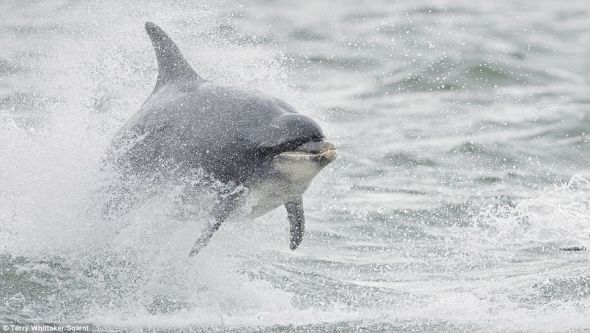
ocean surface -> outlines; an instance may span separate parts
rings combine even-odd
[[[341,1],[249,0],[231,1],[1,0],[0,5],[0,323],[92,323],[97,331],[169,332],[590,332],[590,251],[563,251],[590,247],[590,4],[585,0],[493,1],[439,0],[397,1]],[[185,201],[192,177],[160,189],[125,214],[106,219],[101,210],[108,198],[103,188],[112,176],[101,167],[104,152],[114,134],[145,100],[155,84],[157,66],[151,44],[143,29],[145,21],[156,22],[173,37],[198,73],[215,82],[253,88],[282,98],[318,121],[340,157],[320,173],[304,196],[307,217],[306,234],[300,248],[290,252],[287,215],[282,208],[257,219],[236,218],[226,222],[206,249],[193,259],[186,255],[207,219],[213,198],[206,190]]]

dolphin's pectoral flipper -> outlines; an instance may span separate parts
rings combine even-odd
[[[199,81],[204,81],[193,69],[183,56],[179,48],[174,42],[160,27],[155,24],[150,22],[146,22],[145,29],[152,42],[156,54],[158,65],[158,77],[156,85],[156,89],[161,85],[180,79],[185,79]]]
[[[288,219],[290,223],[290,249],[295,250],[300,244],[303,238],[305,220],[302,200],[300,197],[299,200],[285,203],[286,211],[287,209]]]
[[[222,198],[214,205],[212,213],[212,219],[200,236],[195,242],[188,256],[193,256],[200,252],[203,248],[207,246],[211,238],[232,211],[234,211],[243,195],[245,191],[243,190],[236,190]]]

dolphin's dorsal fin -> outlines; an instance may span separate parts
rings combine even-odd
[[[157,78],[156,89],[165,84],[181,80],[189,80],[204,81],[186,61],[177,45],[172,40],[159,26],[151,22],[145,22],[145,29],[152,42],[156,55],[159,69]]]

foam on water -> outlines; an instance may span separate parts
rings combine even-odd
[[[187,254],[205,219],[211,199],[205,193],[195,207],[179,207],[180,196],[173,189],[151,199],[122,216],[106,220],[101,210],[107,198],[102,189],[113,177],[101,168],[103,153],[111,137],[125,118],[136,110],[153,85],[155,65],[149,41],[142,30],[145,12],[129,22],[132,32],[115,30],[107,23],[118,20],[112,7],[106,14],[102,8],[73,6],[60,9],[58,27],[68,32],[63,38],[53,38],[54,44],[42,50],[47,56],[33,65],[29,91],[40,91],[50,101],[46,109],[28,110],[30,119],[50,114],[49,120],[37,127],[35,122],[17,123],[11,114],[3,114],[0,138],[3,143],[0,154],[5,157],[0,164],[0,183],[1,249],[8,268],[18,278],[47,289],[40,295],[25,295],[18,312],[32,319],[79,319],[111,312],[123,317],[152,310],[157,313],[170,307],[182,309],[195,302],[208,311],[225,312],[284,308],[288,304],[289,296],[271,288],[257,287],[258,281],[249,285],[237,271],[240,259],[232,259],[232,252],[246,256],[248,251],[240,250],[245,243],[219,237],[219,241],[229,246],[212,246],[210,257],[189,261]],[[215,46],[215,40],[201,40],[205,46],[173,32],[191,59],[191,50],[199,45],[200,61],[197,66],[205,75],[237,84],[259,85],[263,81],[267,84],[279,76],[273,71],[273,57],[264,51],[242,46],[239,55],[230,47]],[[26,8],[10,20],[21,27],[29,24],[21,17],[36,11],[49,14],[49,8]],[[85,11],[101,14],[98,25],[83,23],[73,19]],[[2,297],[18,300],[24,291],[14,292],[14,285],[3,290]],[[152,3],[148,8],[155,12],[174,13],[172,8],[154,8]],[[288,92],[288,88],[274,83],[269,90]],[[111,4],[125,13],[135,11],[115,2]],[[53,278],[66,280],[66,286],[56,285]],[[196,7],[198,14],[206,18],[206,10]],[[82,36],[92,37],[91,41],[80,40]],[[51,275],[38,280],[37,274]],[[12,280],[7,277],[2,283],[10,284]],[[164,26],[167,21],[158,15]],[[192,30],[186,28],[184,36]],[[53,21],[46,16],[43,21]],[[40,272],[48,267],[50,272]]]

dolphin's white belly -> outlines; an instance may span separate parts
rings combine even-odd
[[[250,215],[255,218],[263,215],[288,202],[297,202],[301,201],[301,197],[313,179],[319,172],[322,168],[305,154],[284,153],[274,158],[273,165],[279,176],[267,179],[257,183],[250,188],[253,203]]]
[[[251,217],[256,218],[261,216],[290,201],[299,201],[303,193],[308,186],[309,182],[304,183],[300,182],[294,183],[287,179],[272,179],[274,180],[265,181],[254,186],[251,190],[252,209],[250,213]]]

